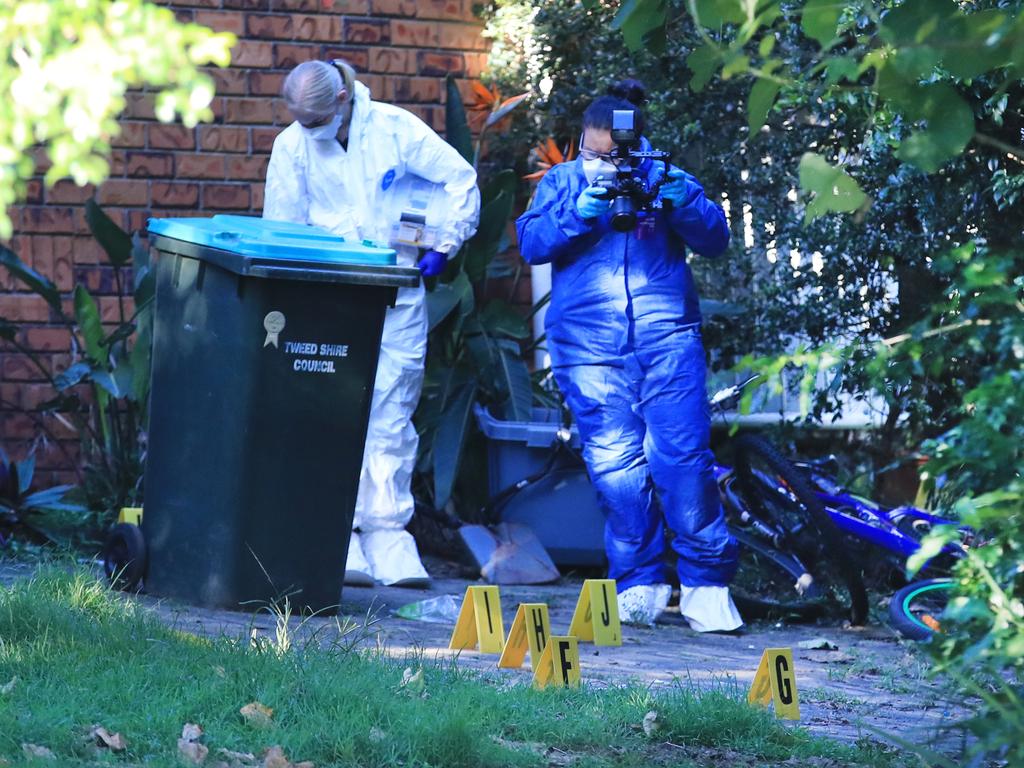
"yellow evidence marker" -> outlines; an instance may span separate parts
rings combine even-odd
[[[498,586],[468,586],[449,645],[449,649],[456,650],[479,648],[482,653],[501,653],[504,645],[504,631],[501,612],[499,590]]]
[[[527,651],[529,651],[532,669],[536,671],[538,663],[550,636],[550,626],[548,605],[540,603],[520,603],[516,613],[508,637],[497,666],[501,668],[518,668],[523,664]]]
[[[767,707],[770,702],[774,703],[775,717],[793,720],[800,720],[799,701],[792,652],[790,648],[767,648],[763,653],[748,695],[748,703]]]
[[[557,687],[579,687],[581,681],[578,645],[578,639],[573,636],[551,636],[534,668],[533,687],[542,690],[550,685]]]
[[[137,526],[141,526],[143,514],[143,507],[121,507],[118,518],[118,523],[129,523]]]
[[[577,638],[581,641],[593,642],[596,646],[621,646],[622,642],[621,627],[618,613],[616,581],[611,579],[586,579],[584,583],[573,615],[568,634]]]

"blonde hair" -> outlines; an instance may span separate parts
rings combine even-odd
[[[291,111],[312,115],[324,115],[332,112],[336,109],[338,93],[344,88],[350,98],[354,96],[355,71],[350,64],[339,58],[329,63],[321,61],[312,61],[302,62],[291,70],[285,79],[282,88],[282,95]]]

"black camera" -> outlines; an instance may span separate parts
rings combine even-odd
[[[611,137],[615,145],[610,156],[616,161],[617,169],[613,179],[598,179],[594,184],[604,189],[600,199],[611,199],[610,215],[612,228],[620,232],[628,232],[635,228],[639,211],[649,211],[661,208],[665,203],[658,198],[659,189],[666,180],[671,156],[668,152],[653,150],[640,150],[640,137],[635,127],[635,112],[631,110],[613,110]],[[665,174],[651,185],[636,172],[640,164],[645,159],[664,162]]]

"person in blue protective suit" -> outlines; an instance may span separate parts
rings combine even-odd
[[[731,631],[743,624],[727,588],[737,567],[737,545],[727,530],[713,473],[705,383],[706,367],[698,299],[687,260],[687,251],[710,258],[724,252],[730,235],[722,209],[709,200],[696,178],[680,169],[646,159],[633,166],[633,172],[651,182],[668,173],[660,192],[663,207],[639,212],[636,228],[622,233],[610,226],[609,202],[599,181],[613,178],[621,159],[613,154],[612,117],[615,110],[633,110],[637,128],[642,132],[643,85],[626,80],[592,103],[584,115],[579,159],[554,166],[540,181],[532,207],[517,220],[520,251],[529,264],[552,263],[551,303],[546,316],[547,339],[555,378],[579,427],[588,471],[607,517],[605,539],[610,578],[617,580],[622,620],[649,624],[666,608],[671,591],[664,574],[664,525],[672,531],[681,587],[680,612],[699,631]],[[639,148],[651,148],[644,138]]]

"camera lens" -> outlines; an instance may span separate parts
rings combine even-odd
[[[613,229],[620,232],[627,232],[632,230],[636,225],[637,216],[634,204],[631,198],[624,195],[619,195],[612,202],[611,209],[610,222]]]

